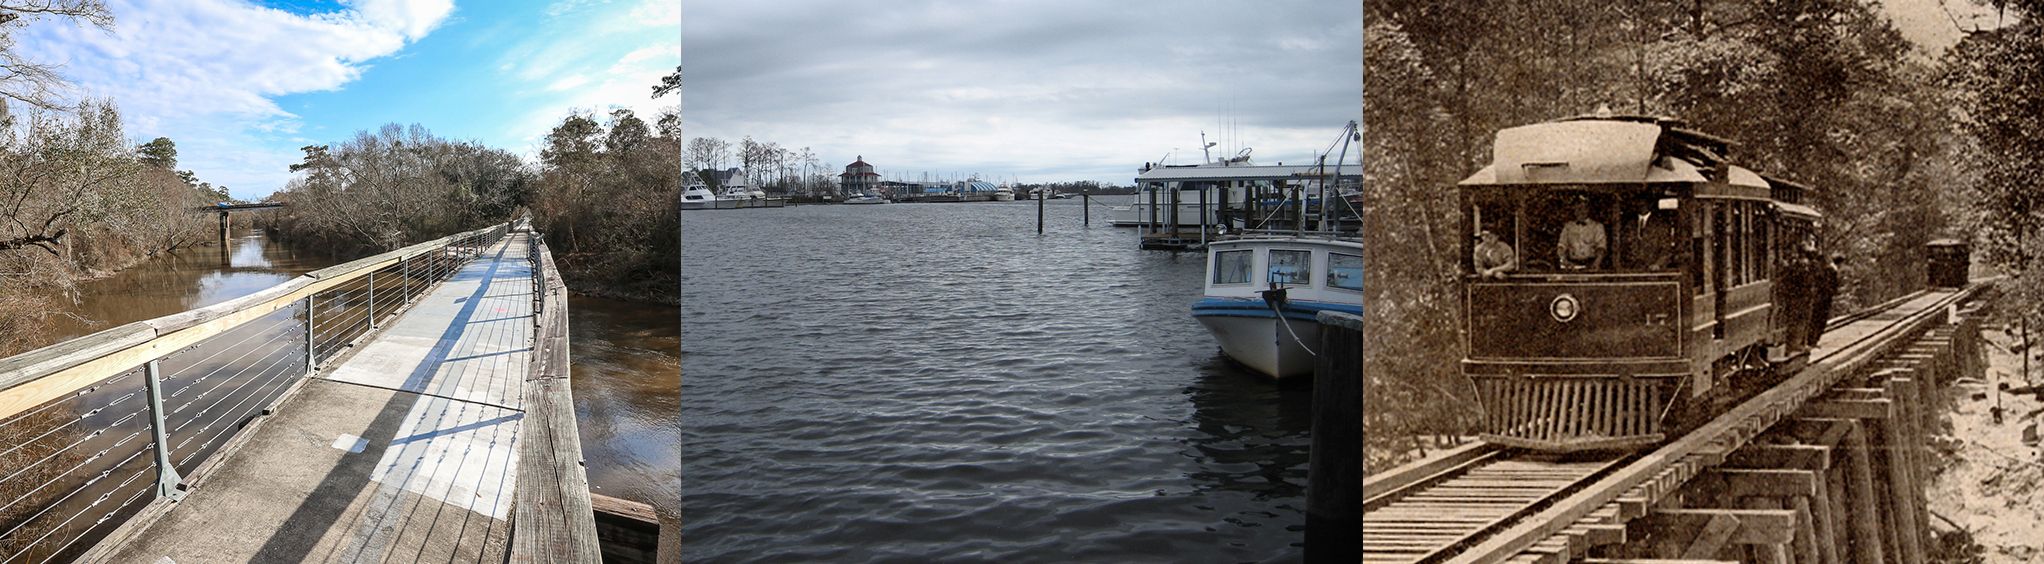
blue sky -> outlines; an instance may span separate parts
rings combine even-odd
[[[450,0],[245,1],[233,0],[160,1],[112,0],[114,30],[47,21],[31,23],[21,36],[20,51],[36,60],[63,64],[62,74],[73,83],[72,95],[114,99],[123,112],[127,134],[139,142],[163,135],[177,142],[181,169],[193,170],[203,180],[228,186],[237,198],[259,198],[285,185],[302,146],[336,142],[386,123],[420,123],[442,137],[478,141],[531,157],[545,132],[574,110],[607,113],[612,107],[630,107],[650,122],[660,109],[676,107],[676,98],[650,99],[650,88],[679,62],[680,0],[525,0],[454,2]]]

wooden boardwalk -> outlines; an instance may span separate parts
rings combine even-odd
[[[526,421],[527,381],[534,358],[535,316],[529,233],[514,233],[489,248],[352,351],[333,358],[266,417],[260,419],[196,474],[184,501],[150,508],[87,556],[117,562],[504,562],[510,549],[514,491],[520,466],[519,448]]]

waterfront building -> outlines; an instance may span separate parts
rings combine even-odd
[[[843,194],[856,194],[873,192],[880,187],[880,177],[872,165],[864,161],[861,154],[854,162],[846,166],[844,171],[840,176],[840,189]]]

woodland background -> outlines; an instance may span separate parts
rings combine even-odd
[[[1386,468],[1475,431],[1477,411],[1469,382],[1456,369],[1463,349],[1455,256],[1462,238],[1453,184],[1488,163],[1491,138],[1498,129],[1584,114],[1606,105],[1618,113],[1678,116],[1696,129],[1734,140],[1733,163],[1817,187],[1811,203],[1826,215],[1821,230],[1828,252],[1849,255],[1836,311],[1846,312],[1912,291],[1924,281],[1924,243],[1952,236],[1973,243],[1975,259],[2014,277],[2006,292],[2044,299],[2044,276],[2032,271],[2044,201],[2044,29],[2029,16],[2044,17],[2044,0],[1996,3],[2000,27],[1974,30],[1944,52],[1928,53],[1905,40],[1875,4],[1854,0],[1691,0],[1643,3],[1561,1],[1373,0],[1365,4],[1364,125],[1367,203],[1366,457],[1369,469]],[[2006,315],[2038,325],[2040,299],[2003,300]]]

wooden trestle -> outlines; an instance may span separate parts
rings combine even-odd
[[[1527,488],[1509,485],[1494,493],[1460,487],[1452,497],[1434,493],[1457,480],[1419,477],[1441,475],[1440,462],[1414,464],[1415,471],[1393,470],[1365,481],[1364,561],[1525,562],[1760,562],[1910,564],[1924,563],[1932,542],[1925,491],[1930,469],[1926,438],[1938,423],[1940,386],[1984,372],[1978,316],[1957,309],[1969,292],[1932,292],[1882,314],[1827,332],[1811,368],[1652,453],[1643,454],[1578,489],[1543,503],[1546,508],[1495,530],[1450,555],[1419,557],[1405,537],[1428,528],[1399,520],[1378,525],[1380,516],[1409,519],[1429,511],[1417,505],[1428,499],[1499,497],[1496,503],[1529,504],[1507,494]],[[1479,446],[1462,457],[1511,457],[1506,451],[1483,452]]]

